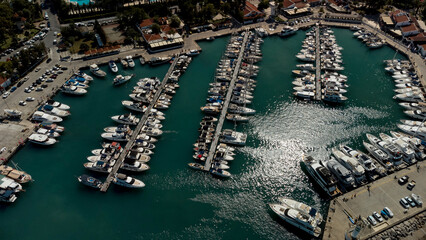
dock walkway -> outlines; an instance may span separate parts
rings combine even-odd
[[[154,96],[153,99],[142,116],[131,137],[125,146],[123,150],[119,156],[112,170],[109,174],[106,180],[103,184],[100,190],[102,192],[106,192],[115,174],[116,174],[123,163],[126,156],[128,152],[131,148],[145,123],[153,107],[162,93],[166,83],[168,82],[168,79],[174,68],[177,62],[178,58],[176,57],[170,67]]]
[[[245,52],[246,44],[248,39],[248,32],[246,32],[247,34],[245,34],[240,51],[232,77],[226,96],[225,101],[223,105],[216,129],[213,140],[211,144],[207,159],[206,159],[205,163],[204,168],[205,171],[209,171],[211,167],[211,163],[213,158],[216,151],[216,149],[220,136],[229,105],[232,94],[232,92],[234,88],[236,79],[239,73],[239,71],[244,53]]]
[[[321,74],[321,67],[320,50],[321,52],[320,45],[320,30],[319,26],[317,26],[315,34],[316,40],[316,56],[315,60],[316,62],[315,67],[316,72],[315,79],[315,90],[316,88],[315,95],[315,100],[320,101],[321,99],[321,84],[320,80]]]

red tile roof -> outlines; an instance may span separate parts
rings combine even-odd
[[[308,3],[312,3],[319,2],[322,0],[307,0]]]
[[[283,3],[283,7],[286,8],[287,8],[293,5],[294,3],[290,0],[284,0]]]
[[[423,44],[419,46],[422,47],[424,51],[425,49],[426,51],[426,44]]]
[[[416,26],[414,24],[410,24],[410,25],[402,27],[401,30],[403,32],[409,32],[413,31],[418,30]]]
[[[265,14],[262,12],[258,10],[258,8],[251,3],[247,1],[246,0],[244,11],[244,19],[251,19],[259,17],[263,17]]]
[[[416,35],[409,37],[410,40],[414,42],[426,42],[426,34],[422,32],[423,33],[420,33]]]
[[[144,34],[144,38],[145,38],[147,42],[150,42],[155,40],[162,39],[161,35],[159,34]]]
[[[307,5],[303,2],[297,2],[295,5],[295,7],[299,8],[297,9],[303,8]]]
[[[146,19],[142,21],[139,26],[142,28],[150,26],[154,23],[154,20],[152,19]]]
[[[405,11],[403,11],[399,9],[396,10],[390,13],[390,16],[394,16],[404,13],[405,15]]]
[[[405,22],[409,21],[409,19],[406,15],[396,16],[394,15],[393,17],[396,23]]]

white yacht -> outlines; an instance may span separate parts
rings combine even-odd
[[[126,58],[128,65],[130,68],[134,68],[135,67],[135,63],[132,57],[133,56],[128,55],[130,56],[126,56]]]
[[[345,145],[340,145],[340,147],[339,147],[342,152],[348,156],[357,159],[359,163],[360,163],[367,173],[373,173],[376,171],[376,167],[373,161],[369,156],[362,152],[358,150],[355,150]]]
[[[18,183],[12,179],[2,175],[0,175],[0,201],[5,202],[11,203],[16,201],[17,197],[15,194],[16,193],[22,190],[22,186]]]
[[[53,130],[49,130],[44,128],[39,128],[37,131],[38,135],[39,134],[45,135],[52,138],[56,138],[60,136],[61,135],[57,132]]]
[[[416,162],[415,157],[415,153],[413,149],[411,148],[409,144],[401,139],[397,138],[394,138],[386,134],[382,133],[379,134],[379,135],[382,140],[387,142],[392,143],[400,150],[402,155],[405,162],[410,165],[415,163]]]
[[[70,109],[70,106],[67,105],[53,100],[49,100],[45,103],[61,110],[62,110],[66,111]]]
[[[113,163],[109,163],[101,161],[96,161],[98,162],[88,162],[83,164],[86,169],[97,172],[104,173],[109,173],[112,171],[112,167]]]
[[[340,92],[336,91],[325,91],[323,95],[322,94],[322,99],[324,102],[333,103],[342,103],[349,99],[348,98],[342,95]]]
[[[193,169],[200,170],[204,170],[204,165],[203,165],[199,163],[189,163],[188,166]]]
[[[402,101],[409,102],[424,102],[425,100],[424,95],[420,93],[406,92],[408,93],[399,94],[395,95],[395,98]]]
[[[365,183],[366,179],[365,174],[365,170],[362,166],[355,158],[347,156],[342,152],[339,150],[333,147],[332,152],[333,154],[339,162],[349,170],[352,171],[353,174],[357,183],[360,185],[364,183]]]
[[[106,73],[99,68],[98,65],[94,64],[93,64],[91,65],[90,66],[90,70],[95,76],[100,77],[105,77],[106,75]]]
[[[199,50],[195,49],[193,49],[189,50],[186,54],[186,55],[191,57],[199,55],[201,52]]]
[[[287,205],[284,203],[279,204],[269,204],[270,207],[278,216],[289,224],[315,237],[319,237],[321,233],[321,229],[318,224],[322,223],[316,220],[314,216],[305,213],[305,212]],[[311,214],[317,214],[316,213]]]
[[[314,98],[315,94],[313,91],[297,91],[293,93],[296,97],[301,99],[304,100],[312,100]]]
[[[403,112],[410,117],[415,119],[422,120],[422,121],[426,119],[426,112],[425,112],[421,110],[408,110]]]
[[[61,117],[55,116],[45,113],[41,111],[35,111],[32,117],[33,122],[34,121],[43,122],[49,122],[54,123],[61,122],[64,120]]]
[[[303,162],[305,166],[308,173],[323,190],[330,197],[334,197],[340,194],[341,193],[339,189],[337,187],[337,180],[326,167],[324,167],[321,163],[310,156],[307,156],[303,158]]]
[[[119,75],[118,75],[114,78],[113,83],[114,86],[117,86],[129,81],[130,81],[130,79],[135,75],[133,74],[125,76]]]
[[[87,93],[87,90],[85,89],[74,86],[62,86],[61,89],[62,92],[66,94],[75,95],[83,95]]]
[[[353,177],[351,172],[335,159],[336,158],[331,157],[328,161],[325,161],[325,164],[330,171],[334,174],[342,185],[346,188],[355,188],[356,186],[355,180]]]
[[[298,210],[313,217],[318,224],[319,226],[323,220],[323,216],[320,214],[318,210],[307,205],[303,203],[295,201],[295,200],[283,197],[279,197],[278,199],[281,204],[285,205]]]
[[[57,108],[50,105],[46,105],[42,106],[37,110],[41,111],[46,112],[44,113],[50,114],[54,116],[61,117],[66,117],[70,115],[70,112],[65,110],[61,110]]]
[[[147,109],[148,108],[144,105],[138,102],[128,101],[129,100],[124,100],[123,102],[122,100],[122,105],[131,110],[139,112],[145,112]]]
[[[111,117],[112,120],[118,123],[123,124],[132,125],[136,125],[138,124],[140,119],[134,116],[134,115],[129,114],[125,114],[123,115],[116,115]]]
[[[294,28],[289,26],[284,26],[280,33],[278,34],[280,37],[284,37],[295,34],[298,30],[298,28]]]
[[[398,166],[398,165],[402,164],[403,157],[399,149],[392,143],[385,141],[383,141],[374,136],[370,134],[366,134],[368,139],[373,145],[386,153],[390,156],[394,166]]]
[[[130,160],[132,161],[128,161],[127,158],[123,163],[121,167],[120,168],[124,170],[135,172],[140,172],[149,170],[151,168],[146,164],[138,161]]]
[[[47,135],[35,133],[31,135],[30,135],[28,139],[31,142],[40,145],[47,146],[52,145],[56,143],[56,140],[53,138],[49,138]]]
[[[115,62],[111,60],[110,62],[109,60],[109,65],[110,69],[113,73],[117,73],[118,72],[118,68]]]
[[[388,170],[392,169],[393,165],[390,160],[390,159],[389,155],[380,149],[376,147],[369,143],[363,141],[363,144],[364,146],[367,150],[383,167]]]
[[[125,133],[103,133],[102,132],[101,137],[107,140],[113,141],[117,141],[119,142],[124,141],[128,141],[129,139],[128,135]]]
[[[247,136],[246,134],[237,132],[230,129],[224,129],[220,137],[220,142],[227,144],[237,145],[240,146],[244,146],[246,142]]]
[[[422,126],[413,126],[401,124],[397,124],[398,128],[404,132],[410,135],[412,135],[419,138],[423,140],[426,140],[426,127]]]
[[[399,105],[408,110],[420,110],[424,108],[426,108],[426,104],[425,104],[421,102],[417,103],[411,102],[412,103],[406,102],[401,102],[403,103],[399,103]]]
[[[149,126],[143,126],[141,130],[141,133],[143,133],[149,136],[156,137],[162,135],[163,131],[157,128],[147,127]]]
[[[145,187],[145,184],[141,181],[135,178],[128,176],[124,174],[118,173],[117,175],[116,173],[112,181],[112,182],[117,185],[129,188],[141,188]]]
[[[231,177],[231,173],[230,173],[227,171],[222,169],[210,168],[210,173],[216,176],[220,177],[227,178]]]

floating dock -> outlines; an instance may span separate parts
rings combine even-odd
[[[320,29],[318,25],[315,31],[315,36],[316,52],[315,63],[316,61],[315,68],[315,90],[316,88],[315,95],[315,100],[320,101],[321,99],[321,64],[320,51],[321,53],[320,44]]]
[[[106,180],[103,184],[100,190],[102,192],[106,192],[109,187],[112,180],[119,169],[123,163],[128,152],[131,148],[136,140],[136,139],[145,123],[148,117],[151,112],[151,110],[157,101],[160,95],[161,95],[170,75],[174,69],[178,59],[178,57],[176,57],[170,67],[153,98],[153,99],[142,116],[131,137],[123,149],[116,162],[112,170],[109,174]]]
[[[219,140],[223,125],[227,112],[232,94],[239,71],[245,50],[248,37],[248,32],[244,37],[240,51],[234,70],[232,77],[226,96],[218,121],[216,129],[209,151],[208,156],[205,162],[204,169],[205,171],[209,171],[211,167],[211,163],[213,158],[216,151],[216,148]]]

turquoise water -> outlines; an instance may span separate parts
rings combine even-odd
[[[127,112],[120,102],[128,96],[137,78],[156,76],[162,79],[169,66],[164,65],[153,68],[139,65],[133,70],[120,70],[120,74],[136,74],[129,84],[113,88],[112,83],[113,75],[106,66],[100,67],[108,73],[107,79],[94,79],[87,95],[82,97],[72,97],[59,94],[55,99],[70,105],[72,115],[63,122],[66,130],[59,143],[51,148],[38,148],[28,144],[11,159],[33,176],[36,181],[25,187],[27,191],[21,194],[14,204],[0,206],[0,214],[2,239],[196,239],[306,239],[307,236],[286,225],[268,210],[267,203],[275,201],[278,196],[287,196],[319,208],[322,213],[326,213],[328,203],[320,197],[300,167],[299,162],[302,154],[308,152],[317,157],[327,157],[331,147],[343,142],[359,148],[367,132],[375,133],[396,129],[396,123],[404,115],[393,98],[393,84],[391,78],[385,74],[381,60],[393,58],[395,52],[387,47],[371,51],[360,42],[352,37],[352,32],[342,29],[334,29],[338,43],[344,48],[342,52],[349,84],[347,105],[340,107],[331,107],[321,104],[308,104],[297,101],[292,96],[292,71],[298,63],[295,57],[305,36],[302,31],[289,38],[270,37],[265,39],[262,49],[264,55],[252,106],[258,113],[246,124],[236,128],[248,134],[247,146],[239,149],[235,160],[231,165],[232,178],[224,181],[201,172],[193,171],[187,167],[187,163],[192,162],[192,144],[196,140],[198,124],[202,116],[199,109],[205,102],[209,82],[213,79],[214,71],[229,38],[219,38],[212,42],[199,42],[204,52],[196,57],[180,80],[180,87],[175,96],[163,122],[165,132],[157,144],[149,171],[135,176],[145,182],[146,186],[142,191],[125,190],[112,185],[106,194],[81,186],[76,180],[76,176],[86,173],[103,178],[84,169],[83,164],[91,149],[99,148],[102,141],[100,137],[103,128],[114,125],[109,116]],[[234,128],[228,122],[225,127]]]
[[[79,5],[89,5],[90,4],[90,0],[70,0],[70,2],[77,3]]]

